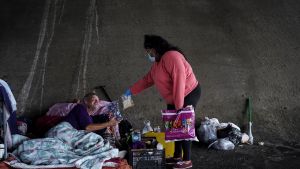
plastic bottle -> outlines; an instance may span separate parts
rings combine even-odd
[[[153,131],[153,127],[152,129],[151,124],[149,120],[145,120],[144,123],[145,125],[143,129],[142,134],[144,134],[148,132]]]
[[[158,143],[156,147],[157,147],[157,150],[163,150],[163,145],[160,143]]]

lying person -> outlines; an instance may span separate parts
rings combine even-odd
[[[66,122],[62,122],[52,128],[45,134],[45,138],[41,138],[25,140],[14,150],[12,154],[17,158],[12,161],[7,162],[7,164],[14,168],[61,168],[74,167],[84,169],[98,169],[105,165],[105,161],[113,158],[118,157],[119,150],[110,145],[110,143],[106,141],[99,135],[95,133],[84,130],[78,130],[72,127],[70,123]]]
[[[99,115],[96,122],[93,121],[92,115],[95,111],[99,102],[99,100],[98,96],[94,93],[89,93],[84,96],[83,101],[83,102],[76,105],[68,114],[64,119],[63,121],[65,121],[71,124],[75,129],[80,130],[85,130],[94,132],[98,134],[103,135],[107,128],[110,127],[116,126],[119,122],[115,117],[111,118],[108,117],[108,115]]]
[[[106,128],[112,127],[118,125],[119,121],[112,117],[108,117],[106,122],[100,123],[94,123],[91,115],[95,110],[99,101],[98,96],[94,93],[89,93],[84,96],[82,103],[77,104],[68,114],[67,116],[63,117],[63,121],[53,127],[45,134],[45,138],[28,139],[24,139],[15,145],[16,149],[12,153],[20,160],[14,160],[8,163],[11,166],[17,168],[41,168],[40,165],[47,165],[49,168],[74,167],[86,169],[93,168],[102,168],[106,160],[117,157],[119,150],[112,145],[109,141],[105,141],[105,138],[100,136],[98,133],[100,131],[105,132]],[[103,115],[103,119],[107,114],[96,115],[99,116]]]

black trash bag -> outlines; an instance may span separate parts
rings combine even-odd
[[[229,132],[232,131],[232,127],[229,123],[225,128],[219,129],[217,131],[217,138],[225,138],[229,136]]]
[[[123,120],[119,123],[119,127],[120,139],[116,145],[118,146],[116,147],[120,149],[118,150],[128,150],[129,146],[130,148],[131,142],[131,133],[133,129],[132,130],[132,126],[131,123],[127,120]]]
[[[232,128],[232,130],[233,131],[229,132],[229,140],[235,144],[236,145],[238,145],[241,141],[242,137],[242,133],[240,132],[241,131],[235,128]]]
[[[119,129],[120,137],[123,138],[127,137],[131,132],[132,131],[132,127],[131,123],[127,120],[122,120],[119,124]]]
[[[236,145],[238,145],[240,143],[242,136],[242,134],[240,130],[234,127],[233,128],[231,124],[228,124],[226,128],[221,129],[217,130],[217,137],[220,138],[224,138],[228,137],[231,142]]]

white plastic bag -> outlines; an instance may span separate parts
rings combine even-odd
[[[146,134],[145,133],[153,131],[153,128],[151,126],[151,122],[149,120],[145,120],[144,123],[145,125],[142,131],[142,134]]]
[[[134,106],[134,103],[131,96],[127,96],[123,95],[121,97],[123,106],[123,110],[124,110],[130,107]]]
[[[236,147],[235,146],[231,141],[230,142],[228,138],[221,138],[223,139],[219,139],[209,145],[208,148],[213,147],[214,149],[221,150],[232,150]]]
[[[235,124],[231,122],[227,122],[229,123],[220,123],[218,127],[217,128],[217,129],[221,129],[225,128],[229,125],[230,125],[234,128],[238,129],[240,131],[242,130]]]
[[[217,130],[216,128],[219,124],[218,120],[215,118],[210,119],[207,117],[205,117],[205,121],[202,121],[200,126],[197,131],[198,133],[198,138],[201,142],[206,143],[208,144],[217,140]]]

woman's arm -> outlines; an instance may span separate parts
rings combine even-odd
[[[151,70],[141,79],[135,83],[134,84],[131,88],[130,86],[130,91],[131,91],[133,95],[135,95],[139,93],[145,89],[150,87],[154,84],[151,73],[152,67]]]

